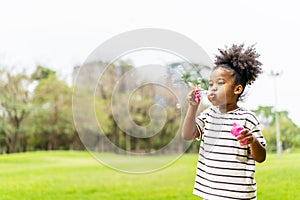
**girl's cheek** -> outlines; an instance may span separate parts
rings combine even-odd
[[[212,91],[210,90],[208,90],[207,95],[208,100],[211,102],[212,102],[213,96],[212,95]]]
[[[210,96],[207,97],[210,102],[212,102],[212,100]]]

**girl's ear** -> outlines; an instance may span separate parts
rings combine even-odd
[[[235,86],[234,93],[234,94],[238,95],[242,93],[243,91],[243,86],[239,84],[240,85]]]

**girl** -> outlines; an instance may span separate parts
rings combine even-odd
[[[255,114],[245,108],[239,107],[237,103],[243,95],[244,90],[246,86],[252,84],[260,73],[262,73],[261,64],[257,59],[259,56],[253,47],[249,47],[245,50],[243,45],[232,45],[232,47],[223,50],[219,49],[220,55],[216,56],[215,64],[210,77],[208,98],[212,105],[196,117],[197,111],[200,101],[195,100],[195,91],[191,91],[188,95],[189,107],[184,121],[182,135],[185,140],[189,140],[197,138],[201,140],[193,194],[209,200],[256,199],[256,184],[254,179],[255,165],[255,161],[260,163],[264,161],[266,157],[265,141],[260,129],[260,124]],[[231,131],[234,124],[238,124],[243,127],[238,136],[232,136]]]

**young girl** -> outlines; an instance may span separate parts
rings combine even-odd
[[[195,182],[193,193],[196,195],[209,200],[256,199],[256,184],[254,179],[255,165],[255,161],[260,163],[264,161],[266,157],[266,152],[265,147],[266,143],[260,129],[260,124],[254,113],[244,108],[238,106],[237,102],[239,101],[243,94],[245,87],[253,83],[262,71],[261,64],[257,59],[259,56],[253,47],[249,47],[245,50],[243,45],[232,45],[232,47],[221,50],[219,49],[220,55],[216,56],[215,64],[210,77],[208,98],[212,105],[196,117],[197,110],[200,102],[195,97],[195,91],[191,91],[188,95],[189,107],[184,121],[182,134],[184,139],[189,140],[199,138],[201,141],[197,166]],[[234,123],[242,126],[242,131],[240,131],[238,136],[231,135],[231,131]]]

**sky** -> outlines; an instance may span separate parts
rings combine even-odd
[[[124,32],[142,28],[154,28],[171,30],[184,35],[194,41],[203,48],[212,59],[218,52],[218,48],[223,48],[234,43],[244,43],[248,45],[256,44],[264,72],[250,88],[248,98],[243,105],[255,110],[258,106],[275,105],[275,78],[270,75],[271,70],[282,73],[276,79],[277,109],[288,111],[292,120],[300,126],[300,106],[297,97],[297,87],[300,83],[299,49],[300,41],[300,14],[296,0],[278,0],[268,1],[254,0],[250,1],[232,0],[185,0],[153,0],[149,1],[129,0],[123,1],[111,0],[107,1],[95,0],[46,0],[42,1],[34,0],[0,0],[0,66],[11,67],[33,71],[36,65],[42,65],[56,70],[64,80],[70,81],[73,67],[82,64],[93,50],[110,38]]]

